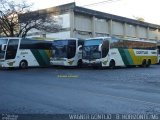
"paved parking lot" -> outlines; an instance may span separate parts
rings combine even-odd
[[[160,65],[154,65],[149,68],[121,68],[112,70],[110,69],[99,70],[82,68],[84,69],[50,68],[33,68],[25,70],[0,70],[0,113],[65,113],[160,113]]]

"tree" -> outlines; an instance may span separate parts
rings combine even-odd
[[[60,25],[56,23],[55,19],[45,10],[41,10],[33,11],[30,10],[32,6],[32,5],[27,3],[24,1],[17,3],[14,1],[4,0],[0,0],[0,34],[4,36],[11,37],[26,37],[27,33],[33,28],[41,31],[50,32],[56,32],[60,30],[61,28],[61,26]]]
[[[145,19],[143,17],[139,17],[133,16],[137,21],[145,22]]]

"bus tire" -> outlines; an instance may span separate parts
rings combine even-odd
[[[144,67],[147,67],[147,63],[145,59],[142,61],[142,65],[140,66]]]
[[[111,60],[109,64],[109,68],[112,69],[116,68],[115,67],[115,61],[113,60]]]
[[[82,67],[82,60],[78,60],[77,65],[78,68]]]
[[[150,67],[151,63],[151,60],[149,58],[146,65],[146,67]]]
[[[19,68],[24,69],[28,68],[28,62],[26,60],[22,60],[19,65]]]

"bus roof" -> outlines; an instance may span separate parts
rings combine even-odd
[[[85,40],[89,40],[100,39],[112,39],[116,38],[114,39],[125,40],[132,41],[143,42],[156,43],[157,43],[157,41],[147,40],[135,38],[127,38],[113,37],[97,37],[93,38],[89,38]]]
[[[149,40],[142,39],[134,38],[118,38],[118,39],[131,41],[144,42],[153,43],[157,43],[157,41]]]
[[[25,38],[23,39],[26,40],[37,40],[50,41],[54,41],[51,39],[42,39],[30,38]],[[19,37],[4,37],[0,38],[1,39],[22,39],[24,38]]]
[[[64,38],[62,39],[56,39],[53,41],[60,40],[82,40],[84,39],[76,38]]]
[[[111,39],[111,37],[96,37],[94,38],[88,38],[85,40],[89,40],[100,39]]]

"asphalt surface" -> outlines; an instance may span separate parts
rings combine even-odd
[[[22,114],[27,113],[31,114],[38,113],[57,114],[70,113],[120,113],[124,114],[129,113],[149,113],[160,114],[160,65],[154,65],[149,68],[121,68],[112,70],[110,69],[99,70],[82,68],[84,69],[64,68],[33,68],[25,70],[0,70],[0,113],[17,113]]]

